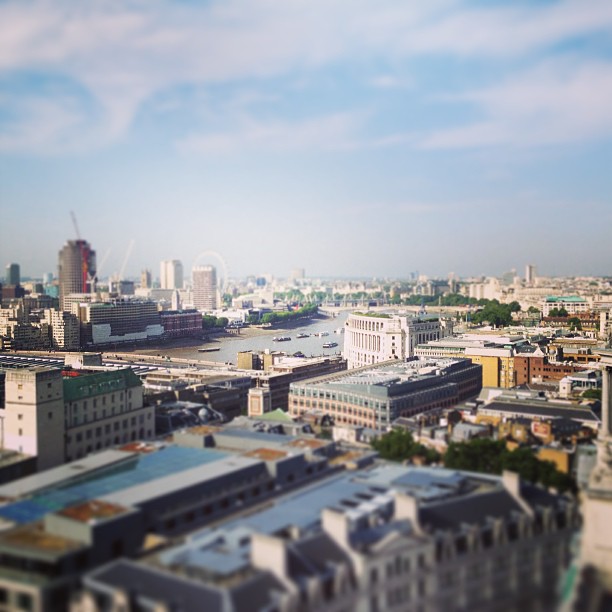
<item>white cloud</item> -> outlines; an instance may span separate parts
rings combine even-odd
[[[47,74],[69,79],[86,89],[102,110],[95,118],[102,125],[89,124],[89,143],[113,141],[126,132],[142,104],[156,95],[183,84],[205,85],[263,80],[291,75],[293,80],[313,70],[347,61],[361,67],[374,59],[393,64],[428,54],[465,55],[480,59],[493,55],[523,55],[588,33],[612,31],[612,3],[606,0],[568,0],[547,6],[467,8],[458,0],[433,0],[417,3],[399,3],[395,0],[228,0],[206,4],[179,4],[164,0],[90,0],[81,3],[70,0],[14,0],[0,4],[0,76],[27,73]],[[287,126],[252,127],[247,139],[273,141]],[[387,88],[410,82],[384,72],[370,84]],[[482,124],[477,140],[499,141],[498,124]],[[29,133],[32,128],[25,123],[14,125],[15,138],[20,127]],[[219,135],[218,146],[227,146],[231,136]],[[60,118],[55,133],[60,140],[63,136]],[[59,96],[55,102],[57,108],[65,99]],[[298,140],[308,140],[306,135],[298,134]]]
[[[527,147],[576,142],[587,140],[609,138],[612,134],[612,106],[609,102],[612,98],[612,63],[550,61],[493,87],[456,96],[455,101],[468,101],[481,109],[485,119],[465,126],[434,132],[422,140],[421,146],[428,148],[470,148],[506,145],[517,147]]]
[[[315,148],[321,150],[344,150],[354,148],[358,145],[353,136],[361,120],[361,114],[340,113],[296,122],[281,121],[263,122],[243,118],[240,126],[232,131],[207,133],[187,137],[178,143],[179,149],[185,152],[192,152],[204,154],[224,154],[252,149],[272,151],[291,151]]]

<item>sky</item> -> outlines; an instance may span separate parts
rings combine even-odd
[[[144,267],[158,277],[160,260],[181,259],[187,272],[196,264],[224,265],[229,276],[269,274],[282,277],[298,266],[311,276],[407,278],[414,271],[431,276],[499,275],[533,262],[541,275],[612,275],[612,4],[611,0],[515,1],[420,0],[226,0],[215,2],[144,0],[0,0],[0,264],[19,263],[23,277],[57,271],[57,253],[66,240],[78,237],[70,215],[76,214],[79,233],[97,252],[99,276],[138,277]]]

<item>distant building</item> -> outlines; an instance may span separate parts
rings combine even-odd
[[[291,270],[290,276],[290,280],[293,281],[303,281],[305,278],[305,269],[303,268],[295,268]]]
[[[536,276],[536,266],[532,264],[527,264],[525,270],[525,281],[526,285],[531,286],[535,284]]]
[[[350,313],[346,322],[344,338],[344,354],[347,359],[349,369],[383,362],[393,359],[403,361],[414,356],[417,345],[442,338],[452,334],[452,323],[448,321],[442,321],[438,318],[417,317],[396,315],[381,313]]]
[[[217,309],[217,284],[216,267],[208,265],[206,266],[197,266],[193,268],[192,275],[193,306],[200,311],[211,311]]]
[[[565,309],[570,317],[581,313],[587,313],[591,309],[591,305],[588,300],[579,296],[547,296],[542,304],[542,313],[543,317],[550,317],[550,312],[554,309],[560,310]]]
[[[299,358],[283,357],[275,360],[274,355],[264,353],[262,357],[266,374],[257,378],[254,386],[249,392],[248,416],[257,416],[276,409],[289,410],[290,385],[295,382],[319,377],[346,370],[346,362],[340,355],[311,358]],[[238,356],[246,367],[249,353],[243,353]]]
[[[148,289],[152,287],[152,278],[151,271],[147,269],[141,271],[141,278],[140,287],[143,288]]]
[[[183,264],[178,260],[167,260],[160,263],[160,283],[161,289],[183,289]]]
[[[36,322],[31,322],[26,308],[23,305],[19,304],[15,306],[7,308],[0,308],[0,348],[7,350],[48,350],[51,346],[50,329],[49,325],[44,319]]]
[[[117,299],[106,302],[96,302],[81,304],[73,307],[73,312],[77,313],[81,323],[81,346],[94,345],[107,345],[128,342],[136,342],[159,339],[163,336],[164,331],[157,305],[153,302],[142,300]]]
[[[5,278],[6,282],[6,285],[20,285],[20,268],[19,264],[15,263],[11,263],[6,266],[6,274]]]
[[[43,321],[48,324],[50,329],[51,348],[61,350],[78,350],[80,347],[80,322],[77,316],[70,312],[60,311],[52,309],[45,309]]]
[[[164,337],[168,338],[191,337],[202,337],[202,316],[200,312],[194,309],[187,310],[173,310],[160,312],[160,319],[164,332]]]
[[[83,240],[68,240],[59,253],[58,266],[60,309],[65,310],[65,297],[74,293],[90,293],[95,291],[96,275],[96,254],[87,241]]]

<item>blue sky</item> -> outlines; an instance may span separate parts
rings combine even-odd
[[[187,270],[194,263],[216,263],[198,255],[211,250],[222,254],[232,275],[262,274],[287,275],[292,268],[304,267],[309,276],[407,277],[412,270],[431,275],[493,275],[534,262],[543,275],[592,275],[612,273],[612,3],[607,0],[475,2],[448,0],[401,2],[394,0],[230,0],[211,2],[146,0],[0,1],[0,263],[19,262],[25,276],[56,270],[57,253],[66,239],[75,237],[69,211],[76,212],[81,232],[104,261],[101,276],[119,272],[131,241],[135,241],[125,270],[128,277],[148,266],[157,276],[161,259],[181,258]]]

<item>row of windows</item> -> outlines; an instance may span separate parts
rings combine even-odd
[[[66,455],[66,461],[70,462],[74,459],[78,459],[91,453],[109,447],[136,441],[136,440],[148,438],[152,438],[154,432],[150,429],[140,428],[139,432],[132,430],[131,434],[125,433],[122,435],[116,435],[103,441],[99,441],[94,444],[88,444],[85,448],[81,447],[73,451],[74,455]]]

